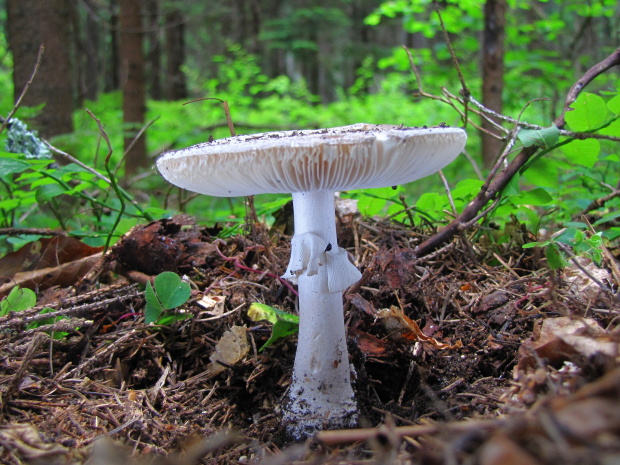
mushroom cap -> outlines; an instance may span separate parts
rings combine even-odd
[[[453,160],[464,148],[467,136],[463,129],[446,127],[415,128],[387,125],[361,124],[316,130],[274,132],[225,138],[165,153],[157,161],[157,167],[165,179],[178,186],[202,194],[224,197],[243,196],[267,193],[283,193],[344,190],[383,187],[407,183],[438,171]]]

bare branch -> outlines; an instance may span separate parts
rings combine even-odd
[[[33,71],[29,79],[26,83],[18,99],[13,108],[0,127],[0,134],[2,133],[9,123],[11,119],[17,111],[24,97],[27,93],[37,73],[41,63],[45,48],[43,44],[41,44]]]
[[[502,165],[511,146],[510,142],[495,165],[481,189],[474,199],[467,205],[463,211],[446,226],[417,246],[415,252],[417,257],[423,256],[434,250],[452,238],[464,229],[465,225],[470,226],[474,224],[474,219],[479,218],[478,213],[491,201],[495,201],[503,189],[539,149],[536,145],[522,148],[512,161],[506,165],[502,171],[497,174],[497,170]],[[565,100],[564,113],[553,122],[561,130],[565,124],[564,114],[585,86],[598,76],[616,65],[620,64],[620,48],[618,48],[610,56],[591,68],[571,87]],[[517,121],[511,137],[513,143],[519,122]]]

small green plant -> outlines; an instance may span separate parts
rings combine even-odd
[[[189,284],[181,279],[175,272],[164,272],[155,277],[154,286],[148,281],[145,291],[146,306],[145,307],[145,322],[148,324],[154,323],[162,325],[166,325],[178,320],[187,318],[188,314],[178,314],[161,317],[164,311],[174,309],[184,304],[189,298],[191,294],[191,290]]]
[[[0,303],[0,317],[5,316],[10,312],[19,312],[27,310],[35,306],[36,302],[36,296],[35,292],[27,288],[22,288],[15,286],[8,295]],[[26,326],[26,330],[35,329],[45,325],[53,324],[62,319],[67,319],[62,316],[52,317],[30,323]],[[51,331],[47,331],[53,339],[62,339],[70,333],[65,332]],[[38,314],[44,314],[56,311],[50,308],[45,308]]]
[[[299,322],[299,317],[277,309],[265,304],[257,303],[253,303],[248,310],[248,316],[254,321],[260,321],[265,320],[273,324],[272,332],[270,337],[260,349],[261,351],[283,338],[287,337],[298,332]]]
[[[25,288],[20,288],[19,286],[15,286],[11,291],[0,303],[0,317],[5,316],[10,312],[20,312],[33,307],[36,303],[36,295],[32,290]]]
[[[548,240],[524,244],[522,248],[544,247],[548,265],[550,269],[560,269],[568,266],[568,258],[572,255],[583,256],[591,259],[596,265],[600,266],[602,259],[602,251],[601,247],[603,243],[602,232],[599,232],[588,237],[585,232],[576,228],[566,228],[552,235]]]

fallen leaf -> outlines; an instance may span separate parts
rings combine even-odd
[[[346,299],[358,309],[371,316],[376,317],[377,313],[375,309],[371,303],[359,295],[360,294],[354,293],[356,294],[347,294]]]
[[[103,247],[90,247],[74,237],[60,236],[51,238],[43,238],[26,244],[17,251],[5,255],[0,261],[0,276],[7,277],[11,277],[18,273],[46,268],[53,268],[63,264],[81,259],[92,255],[103,250]]]
[[[586,318],[577,319],[568,317],[549,318],[543,322],[538,339],[526,341],[519,347],[517,369],[522,371],[536,366],[535,355],[540,358],[547,359],[549,363],[556,366],[566,361],[571,361],[576,355],[588,358],[598,355],[602,355],[607,358],[614,358],[618,356],[619,350],[619,344],[611,339],[607,331],[600,326],[595,320]]]
[[[419,341],[428,343],[441,350],[461,348],[463,343],[459,340],[454,344],[446,344],[438,341],[432,337],[425,335],[419,327],[417,323],[409,318],[396,306],[391,306],[390,309],[383,309],[378,312],[377,318],[381,320],[391,339],[400,342],[415,342]]]
[[[383,358],[390,355],[389,346],[390,342],[376,337],[373,335],[354,328],[349,328],[349,334],[353,339],[361,351],[366,357]]]
[[[601,287],[591,278],[593,277],[600,282],[605,283],[612,282],[610,273],[606,270],[598,267],[588,257],[577,257],[576,259],[581,267],[587,271],[585,272],[573,262],[564,268],[563,275],[564,280],[568,286],[568,290],[579,302],[584,303],[595,302],[601,292]]]
[[[227,367],[217,362],[222,362],[226,365],[233,365],[240,361],[249,351],[250,347],[247,339],[246,326],[237,326],[235,325],[225,332],[217,343],[214,351],[210,358],[211,362],[208,365],[207,369],[210,377],[218,374],[224,371]]]
[[[0,286],[0,298],[8,294],[14,286],[18,286],[35,290],[43,290],[55,286],[66,287],[74,284],[100,263],[102,257],[100,253],[99,253],[53,267],[21,272],[15,274],[10,281]]]

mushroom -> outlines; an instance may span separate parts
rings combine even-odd
[[[358,409],[351,383],[351,374],[345,333],[342,292],[360,279],[361,274],[337,242],[334,200],[336,191],[390,186],[409,182],[434,173],[452,161],[464,148],[467,136],[462,129],[445,127],[414,128],[386,125],[357,124],[329,129],[276,132],[222,139],[163,154],[157,161],[158,170],[170,182],[185,189],[213,196],[244,196],[265,193],[293,193],[295,235],[292,240],[290,261],[283,277],[298,285],[300,322],[298,342],[288,402],[284,409],[283,420],[290,435],[298,439],[325,428],[351,427],[357,423]]]

